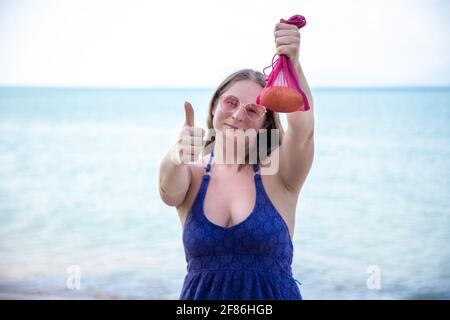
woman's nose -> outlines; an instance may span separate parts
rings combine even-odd
[[[232,118],[235,119],[237,119],[241,121],[243,121],[245,117],[245,111],[242,109],[245,109],[241,106],[232,114]]]

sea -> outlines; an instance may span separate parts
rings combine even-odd
[[[168,206],[161,200],[158,189],[159,168],[161,160],[176,141],[184,120],[184,101],[190,101],[195,111],[195,125],[206,127],[207,110],[214,88],[85,88],[0,86],[0,299],[178,299],[186,271],[181,225],[175,208]],[[300,194],[297,207],[294,240],[293,276],[301,282],[300,290],[304,299],[450,299],[450,87],[371,87],[365,88],[312,88],[315,122],[315,153],[312,167]],[[283,113],[280,118],[287,129],[286,117]]]

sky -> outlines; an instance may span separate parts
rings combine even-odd
[[[0,85],[110,87],[215,87],[230,73],[245,68],[260,70],[269,65],[275,52],[274,27],[281,17],[286,19],[295,14],[306,16],[307,24],[301,29],[300,62],[311,87],[425,86],[450,86],[450,0],[339,0],[287,0],[267,1],[261,0],[191,1],[92,0],[0,0]]]

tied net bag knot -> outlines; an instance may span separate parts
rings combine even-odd
[[[266,77],[266,86],[261,92],[257,99],[257,103],[262,105],[271,110],[277,112],[287,113],[299,111],[308,111],[310,107],[307,97],[303,91],[294,66],[289,57],[283,54],[278,56],[276,60],[277,54],[275,54],[272,59],[272,65],[264,68],[263,72]],[[280,22],[295,25],[299,29],[306,25],[306,19],[300,15],[295,15],[288,19],[289,20],[280,19]],[[270,75],[265,74],[265,70],[272,67]]]

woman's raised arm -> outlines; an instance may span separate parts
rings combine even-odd
[[[294,64],[299,79],[303,90],[308,98],[310,109],[307,111],[299,111],[287,114],[288,128],[284,137],[282,145],[280,147],[280,156],[279,175],[281,180],[288,190],[299,191],[305,181],[313,162],[314,152],[314,125],[313,100],[309,86],[299,61],[300,33],[297,27],[289,24],[281,23],[277,23],[275,27],[275,41],[278,54],[284,54],[288,56]]]
[[[194,126],[194,111],[190,102],[185,102],[185,112],[186,116],[184,125],[180,133],[177,143],[173,146],[162,160],[160,165],[159,184],[159,190],[162,200],[168,205],[177,207],[182,204],[185,198],[191,182],[192,173],[189,167],[188,163],[196,160],[201,153],[202,149],[204,130]]]

